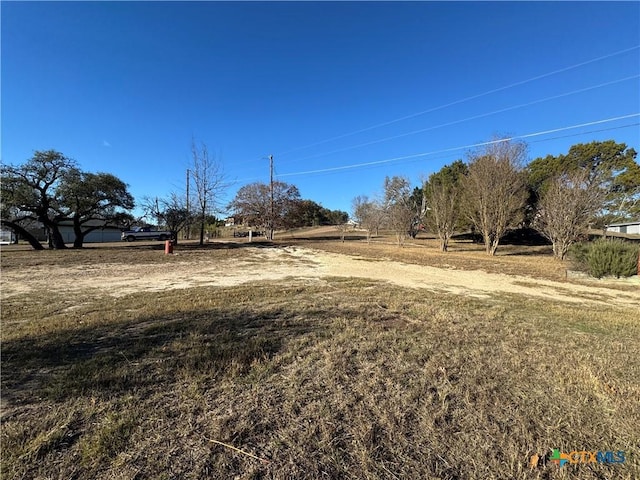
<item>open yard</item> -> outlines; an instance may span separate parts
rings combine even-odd
[[[2,478],[89,478],[116,479],[171,478],[311,479],[320,478],[389,479],[640,479],[640,283],[629,281],[566,281],[566,265],[552,260],[543,247],[506,246],[495,259],[486,257],[475,244],[456,242],[448,255],[437,252],[431,241],[422,239],[401,249],[380,241],[371,244],[353,239],[341,244],[329,230],[312,238],[291,234],[273,244],[238,242],[178,245],[173,256],[165,256],[159,243],[112,244],[78,250],[36,252],[13,246],[2,249]],[[552,448],[565,452],[624,452],[624,462],[608,464],[585,461],[559,467],[548,458]],[[541,456],[532,469],[531,456]]]

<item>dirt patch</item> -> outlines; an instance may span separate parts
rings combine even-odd
[[[322,252],[313,252],[313,258],[319,262],[319,269],[327,275],[334,276],[359,277],[385,281],[398,285],[413,288],[421,288],[486,298],[495,293],[506,293],[519,294],[577,303],[588,301],[640,306],[640,292],[621,292],[615,289],[535,279],[529,277],[490,273],[477,270],[468,271],[407,264],[395,261],[373,262],[364,262],[357,258],[336,254],[329,254]],[[306,255],[308,251],[304,249],[294,250],[294,254]]]
[[[206,253],[196,256],[177,252],[171,263],[151,263],[147,264],[107,263],[88,265],[34,265],[24,269],[9,269],[2,272],[2,288],[4,298],[44,289],[69,293],[89,290],[117,297],[141,291],[160,291],[198,286],[232,286],[257,281],[278,281],[289,278],[299,282],[317,282],[326,277],[357,277],[389,282],[400,286],[446,292],[489,299],[494,293],[520,294],[575,303],[593,302],[597,303],[640,306],[640,292],[621,291],[602,285],[588,285],[537,279],[525,276],[490,273],[478,270],[465,270],[409,264],[390,260],[370,262],[368,258],[326,252],[295,246],[262,248],[244,248],[240,256],[225,258]]]

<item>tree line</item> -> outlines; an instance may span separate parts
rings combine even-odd
[[[81,170],[75,161],[54,150],[36,151],[33,156],[21,165],[3,165],[0,172],[2,187],[0,192],[1,226],[10,229],[34,248],[40,250],[45,248],[34,234],[34,230],[44,229],[49,249],[65,249],[66,245],[61,230],[62,225],[71,225],[74,235],[73,248],[82,248],[86,236],[93,231],[107,227],[127,228],[135,224],[145,224],[149,221],[172,232],[177,243],[180,233],[195,231],[200,243],[204,243],[205,231],[210,225],[218,223],[215,214],[226,208],[234,214],[240,223],[266,231],[272,240],[274,230],[307,226],[345,224],[349,216],[347,212],[327,209],[312,200],[302,199],[296,186],[274,181],[272,191],[269,185],[258,182],[241,187],[229,205],[221,205],[220,200],[230,186],[218,158],[210,152],[204,143],[191,141],[191,161],[188,180],[193,189],[189,195],[171,191],[164,197],[143,197],[138,204],[144,215],[135,219],[130,212],[136,205],[124,181],[109,173],[92,173]]]
[[[32,157],[20,166],[3,165],[0,173],[2,185],[0,200],[2,226],[11,230],[39,250],[45,248],[32,232],[40,227],[44,228],[49,248],[63,250],[66,246],[61,230],[62,225],[71,225],[74,233],[73,248],[82,248],[86,236],[93,231],[108,227],[127,228],[134,224],[146,224],[148,219],[173,232],[177,239],[177,233],[187,226],[198,225],[202,245],[205,227],[216,207],[218,198],[227,186],[220,162],[209,152],[204,144],[199,145],[193,140],[191,146],[192,160],[190,180],[194,187],[194,194],[187,198],[172,192],[165,199],[143,197],[141,205],[144,215],[135,219],[130,212],[135,206],[134,198],[129,192],[127,184],[112,174],[86,172],[80,169],[75,161],[54,150],[36,151]]]
[[[438,236],[441,251],[447,251],[454,233],[471,230],[481,236],[487,254],[495,255],[501,240],[509,230],[518,227],[534,227],[552,243],[554,255],[561,260],[565,258],[571,245],[583,235],[588,228],[601,228],[615,221],[639,220],[640,216],[640,167],[636,161],[637,151],[613,140],[573,145],[566,155],[548,156],[526,163],[527,144],[507,139],[497,139],[469,153],[465,162],[459,159],[430,175],[423,186],[411,190],[408,179],[401,177],[386,177],[384,184],[384,193],[378,198],[371,199],[362,195],[354,198],[352,203],[353,217],[367,233],[367,240],[382,227],[394,231],[399,245],[408,236],[415,236],[419,224]]]
[[[471,230],[482,238],[487,254],[494,256],[501,240],[510,229],[523,226],[535,228],[551,241],[555,257],[564,259],[570,246],[589,228],[600,228],[611,222],[640,219],[640,167],[636,161],[637,151],[613,140],[573,145],[567,154],[537,158],[527,164],[527,144],[507,139],[496,139],[469,153],[465,161],[459,159],[430,175],[423,185],[413,188],[407,178],[395,176],[385,178],[382,194],[377,197],[357,196],[352,201],[352,218],[366,231],[368,240],[382,228],[393,230],[399,246],[425,228],[438,236],[441,250],[447,251],[453,234]],[[278,181],[269,184],[257,182],[242,186],[228,205],[220,205],[220,200],[229,186],[218,159],[202,144],[191,141],[192,162],[189,179],[195,192],[190,196],[172,192],[162,198],[142,198],[144,216],[136,220],[129,212],[134,208],[134,200],[125,183],[112,174],[84,172],[73,160],[54,150],[36,151],[31,159],[18,166],[2,165],[1,225],[15,232],[37,249],[44,248],[29,230],[38,223],[46,229],[49,248],[66,248],[60,229],[61,224],[72,225],[75,237],[73,247],[80,248],[89,232],[109,226],[128,226],[147,217],[174,233],[176,240],[179,233],[197,225],[201,245],[204,240],[206,226],[214,219],[213,214],[223,208],[232,213],[238,223],[265,231],[271,240],[275,230],[308,226],[345,224],[349,218],[348,212],[327,209],[312,200],[302,199],[297,186]]]
[[[346,223],[350,215],[345,211],[327,209],[314,201],[307,199],[302,199],[298,188],[294,185],[279,181],[274,181],[272,185],[260,182],[251,183],[240,188],[234,198],[227,206],[228,211],[233,212],[236,223],[266,231],[267,239],[273,239],[274,231],[308,226],[331,225],[338,225]]]

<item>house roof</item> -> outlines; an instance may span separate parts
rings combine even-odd
[[[97,219],[92,219],[83,223],[83,227],[92,227],[94,226],[103,227],[106,229],[114,229],[121,230],[124,228],[116,225],[110,224],[105,225],[105,221]],[[59,226],[64,227],[69,227],[73,226],[73,221],[69,220],[63,220],[58,223]]]
[[[606,227],[614,227],[623,226],[640,225],[640,221],[631,221],[633,222],[614,223],[606,225]]]

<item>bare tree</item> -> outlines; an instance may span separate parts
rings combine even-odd
[[[508,140],[497,140],[488,144],[481,150],[471,154],[469,160],[469,171],[463,182],[464,210],[469,219],[482,235],[487,255],[495,255],[501,238],[509,228],[515,227],[523,219],[523,209],[526,199],[526,192],[522,169],[526,153],[525,143]]]
[[[142,206],[146,216],[157,222],[158,226],[162,226],[172,232],[174,243],[178,244],[178,234],[185,229],[192,220],[192,218],[186,206],[185,197],[173,192],[168,197],[160,198],[143,197]]]
[[[339,232],[341,241],[343,244],[345,241],[345,237],[347,233],[353,229],[351,224],[347,223],[343,223],[335,226],[336,230]]]
[[[367,241],[369,243],[373,234],[377,235],[385,216],[384,210],[382,206],[378,201],[370,199],[365,195],[355,197],[352,201],[352,212],[354,220],[358,223],[359,227],[365,229]]]
[[[436,182],[432,183],[430,182],[425,187],[429,201],[429,211],[427,219],[430,228],[438,234],[440,250],[446,252],[448,249],[449,242],[454,233],[458,217],[459,211],[456,198],[450,187],[443,183]]]
[[[218,200],[228,185],[225,181],[225,177],[220,162],[213,156],[209,154],[207,146],[202,142],[199,148],[194,140],[192,140],[191,148],[192,158],[192,164],[191,175],[194,184],[197,209],[197,216],[200,228],[199,244],[204,245],[205,227],[207,215],[216,210]]]
[[[589,171],[583,170],[561,175],[552,180],[538,205],[538,213],[535,220],[535,225],[543,235],[552,242],[554,256],[561,260],[565,258],[570,246],[584,234],[590,223],[602,208],[605,196],[603,191],[595,184],[589,181]]]
[[[395,233],[397,242],[399,246],[403,245],[406,237],[412,229],[415,217],[415,210],[411,200],[411,192],[409,180],[403,177],[395,176],[385,178],[384,188],[385,194],[385,208],[387,215],[387,221],[390,227]]]
[[[436,232],[439,238],[441,251],[447,251],[450,240],[460,223],[461,212],[460,203],[461,182],[468,170],[466,165],[460,159],[452,164],[445,166],[438,172],[431,175],[425,184],[424,189],[428,205],[426,217],[427,224],[431,230]]]

